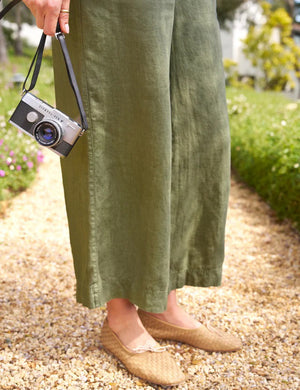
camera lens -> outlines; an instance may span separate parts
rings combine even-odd
[[[39,123],[36,127],[34,131],[34,135],[36,139],[41,145],[50,147],[55,145],[60,141],[62,134],[61,128],[58,124],[47,121],[44,121]]]

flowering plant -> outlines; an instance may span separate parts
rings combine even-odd
[[[34,56],[35,48],[25,47],[24,56],[15,56],[10,54],[8,63],[4,65],[0,65],[0,201],[10,198],[19,192],[26,189],[34,179],[38,170],[40,164],[43,162],[44,156],[39,144],[33,139],[9,124],[9,118],[20,100],[20,87],[16,86],[11,82],[15,73],[27,74],[30,59]],[[48,101],[50,105],[54,105],[53,73],[51,55],[44,52],[43,61],[43,68],[34,92],[35,96],[43,95],[43,100]]]
[[[8,198],[28,187],[28,186],[34,178],[40,164],[43,162],[44,156],[37,143],[27,135],[8,125],[7,120],[4,116],[0,116],[0,201]]]

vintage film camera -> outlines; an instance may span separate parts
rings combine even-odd
[[[88,126],[86,117],[80,93],[67,48],[64,35],[60,29],[59,23],[57,23],[56,36],[60,44],[66,67],[67,72],[71,86],[73,90],[80,113],[81,125],[76,122],[66,115],[30,93],[35,86],[39,73],[42,61],[46,38],[46,35],[43,33],[34,57],[23,85],[23,95],[21,100],[10,119],[10,123],[25,133],[34,138],[41,145],[47,147],[61,157],[65,157],[69,154],[79,137],[87,130]],[[10,9],[22,0],[12,0],[0,13],[0,21]],[[30,87],[26,89],[26,83],[32,71],[33,70]]]
[[[25,133],[33,137],[41,145],[50,148],[61,157],[66,157],[78,139],[82,134],[82,129],[79,124],[60,111],[54,108],[27,91],[24,95],[10,119],[10,123],[12,124]]]

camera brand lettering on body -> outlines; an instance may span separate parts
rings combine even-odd
[[[63,123],[63,119],[54,113],[54,111],[52,111],[47,108],[42,104],[41,104],[37,107],[39,108],[43,111],[51,116],[51,118],[56,120],[62,123]],[[55,110],[54,108],[53,110]]]

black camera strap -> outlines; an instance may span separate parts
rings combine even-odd
[[[60,44],[64,58],[65,63],[71,87],[72,87],[77,103],[79,109],[81,120],[81,126],[83,130],[84,131],[88,129],[88,125],[86,115],[84,109],[82,100],[76,79],[73,68],[72,64],[67,47],[64,34],[61,32],[60,27],[58,22],[57,24],[56,37],[58,40]]]
[[[81,122],[82,133],[88,129],[88,125],[87,120],[78,86],[69,54],[65,40],[65,36],[60,29],[59,23],[57,23],[57,27],[55,35],[59,42],[61,47],[70,83],[76,99],[80,114]],[[26,77],[23,86],[23,93],[31,91],[35,86],[40,71],[46,39],[47,36],[43,33],[42,34],[40,41]],[[14,6],[22,0],[12,0],[0,13],[0,21],[6,13]],[[26,84],[29,77],[32,71],[33,68],[33,72],[30,85],[28,89],[26,89]]]
[[[43,55],[46,39],[46,35],[43,33],[40,40],[39,44],[32,61],[28,72],[24,82],[23,85],[23,93],[29,92],[30,91],[35,87],[39,73],[42,61]],[[26,84],[29,77],[33,68],[34,66],[34,69],[30,85],[28,89],[26,88]]]

